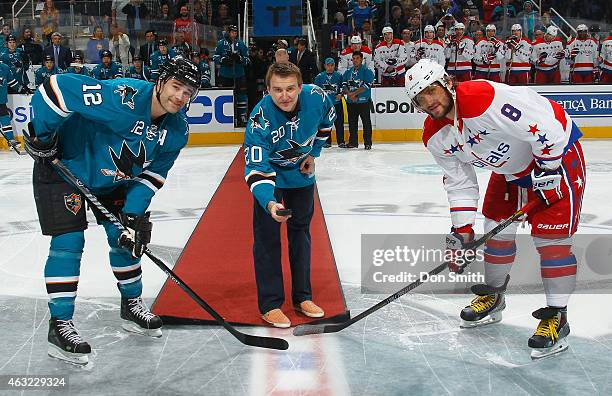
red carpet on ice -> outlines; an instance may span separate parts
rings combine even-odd
[[[187,284],[203,299],[230,323],[250,325],[268,325],[261,319],[258,309],[252,251],[252,210],[253,200],[244,179],[244,158],[240,149],[196,227],[173,270]],[[311,280],[314,301],[325,310],[325,318],[347,319],[348,315],[320,202],[315,193],[315,209],[311,226],[312,248]],[[211,323],[215,320],[171,280],[167,280],[153,304],[152,311],[163,318],[166,323]],[[283,267],[286,303],[282,308],[294,325],[314,321],[293,310],[291,302],[291,283],[286,240],[286,227],[283,225]]]

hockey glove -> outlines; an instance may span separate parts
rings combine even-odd
[[[554,58],[558,59],[560,60],[565,58],[565,53],[562,51],[560,51],[554,54]]]
[[[238,63],[242,63],[242,59],[239,53],[234,52],[231,54],[231,58],[234,62]]]
[[[446,245],[445,258],[448,262],[449,270],[452,272],[461,272],[465,266],[474,260],[475,256],[475,251],[466,248],[466,245],[474,240],[475,235],[471,225],[467,225],[459,228],[452,228],[451,233],[446,236]]]
[[[58,151],[58,138],[55,133],[47,142],[43,142],[38,139],[34,130],[33,125],[30,121],[28,124],[28,131],[24,130],[22,131],[23,133],[26,152],[36,161],[41,161],[46,160],[51,161],[57,157]]]
[[[143,216],[138,216],[134,214],[125,214],[120,211],[119,216],[121,222],[128,230],[121,233],[118,240],[119,246],[123,247],[131,251],[133,257],[138,258],[142,257],[147,246],[151,239],[152,224],[149,220],[150,216],[150,212],[146,212]]]
[[[579,50],[575,48],[570,51],[569,56],[571,60],[575,60],[575,59],[578,55],[579,54]]]
[[[33,94],[33,91],[27,86],[23,86],[20,91],[21,94],[29,95]]]
[[[561,186],[562,180],[562,171],[560,167],[554,170],[547,170],[535,167],[531,174],[533,190],[536,194],[545,204],[549,206],[561,200],[563,197]]]
[[[419,47],[416,52],[416,56],[417,60],[419,60],[423,57],[425,56],[425,48]]]
[[[538,57],[538,62],[539,64],[544,63],[548,55],[546,52],[542,52]]]
[[[232,64],[233,63],[231,58],[226,56],[223,56],[220,61],[221,65],[226,66],[231,66]]]

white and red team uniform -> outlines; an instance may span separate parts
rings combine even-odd
[[[425,39],[422,39],[415,42],[414,47],[415,59],[417,62],[421,59],[427,58],[435,62],[444,67],[446,62],[443,43],[436,39],[429,40]]]
[[[455,77],[458,82],[472,80],[472,60],[474,56],[474,43],[472,38],[464,35],[451,41],[445,49],[445,55],[448,60],[447,67],[447,72],[451,75]]]
[[[497,39],[494,40],[482,38],[475,45],[475,52],[473,60],[475,67],[474,79],[486,79],[491,81],[500,82],[501,64],[500,64],[505,58],[505,47],[501,41]]]
[[[506,41],[506,50],[505,52],[507,65],[506,74],[506,83],[514,85],[526,85],[529,81],[529,76],[531,69],[532,43],[527,39],[521,36],[520,40],[512,40],[511,38]]]
[[[353,67],[353,62],[352,57],[353,51],[351,47],[349,46],[342,51],[339,58],[338,67],[338,72],[343,75],[347,70]],[[375,69],[373,60],[372,56],[372,52],[368,46],[362,45],[360,51],[363,55],[363,65],[375,73]]]
[[[600,83],[612,83],[612,35],[606,38],[602,43],[600,52],[601,62],[601,72]]]
[[[406,60],[405,69],[407,70],[414,65],[418,61],[416,58],[415,47],[415,43],[411,41],[407,42],[404,42],[405,49],[406,53]]]
[[[449,200],[452,224],[456,231],[474,224],[479,198],[479,188],[474,166],[492,171],[486,192],[482,212],[485,218],[484,232],[488,232],[503,220],[508,218],[528,202],[541,199],[532,191],[530,172],[535,166],[549,170],[562,169],[561,200],[548,206],[538,200],[539,206],[528,214],[533,239],[541,259],[541,272],[549,306],[565,307],[575,285],[576,273],[576,260],[571,251],[571,237],[577,229],[586,177],[586,168],[579,140],[582,134],[561,106],[539,95],[528,87],[512,86],[481,80],[460,83],[456,89],[456,103],[458,130],[453,125],[453,121],[447,119],[437,120],[428,117],[424,125],[423,142],[444,171],[444,186]],[[501,286],[513,263],[516,251],[515,236],[518,226],[514,223],[485,244],[485,281],[488,285]]]
[[[379,75],[383,78],[381,82],[382,86],[404,86],[405,65],[407,59],[406,48],[402,40],[395,38],[389,43],[383,40],[376,47],[374,53],[374,62],[376,67],[379,71]]]
[[[598,65],[598,42],[593,38],[587,38],[583,39],[577,38],[572,38],[568,43],[566,47],[566,57],[570,62],[570,82],[575,83],[593,83],[593,76],[594,70]]]
[[[532,58],[531,58],[536,70],[534,84],[560,84],[560,77],[559,64],[561,60],[565,58],[565,54],[562,41],[558,37],[548,42],[547,42],[542,38],[535,40],[532,47]]]

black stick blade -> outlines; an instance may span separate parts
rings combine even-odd
[[[243,344],[251,346],[269,349],[283,350],[287,350],[289,346],[288,342],[286,340],[278,338],[271,337],[253,336],[255,335],[241,334],[245,337],[240,337]]]
[[[293,336],[298,336],[318,334],[329,333],[334,333],[339,331],[345,328],[349,322],[343,322],[345,323],[333,324],[323,324],[315,325],[305,324],[296,326],[293,332]]]

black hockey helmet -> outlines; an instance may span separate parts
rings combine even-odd
[[[6,39],[6,42],[13,41],[17,41],[16,38],[16,36],[12,34],[9,34]]]
[[[111,51],[107,50],[103,50],[100,55],[100,58],[108,57],[112,59],[113,55],[112,55]]]
[[[167,62],[160,66],[159,82],[164,83],[173,78],[185,84],[193,89],[194,91],[190,99],[190,103],[196,98],[200,86],[201,74],[199,67],[191,61],[180,56],[169,59]]]
[[[228,28],[228,32],[229,32],[233,31],[238,32],[238,29],[236,25],[229,25]]]
[[[196,50],[195,50],[190,53],[192,59],[193,58],[197,57],[199,58],[200,56],[200,52]]]
[[[53,61],[54,63],[54,57],[51,55],[48,54],[44,56],[44,62],[49,61]]]
[[[160,39],[158,43],[158,46],[168,46],[168,41],[165,39]]]
[[[132,59],[134,61],[142,61],[142,57],[138,54],[135,54]]]

